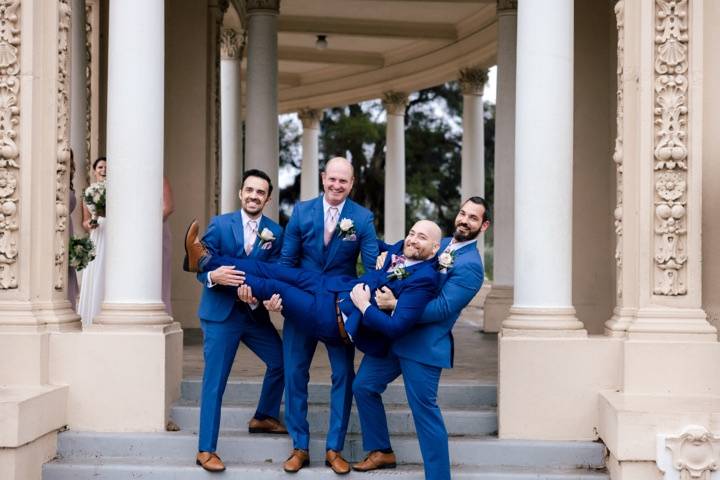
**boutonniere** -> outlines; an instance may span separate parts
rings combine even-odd
[[[259,235],[260,239],[260,245],[262,249],[267,249],[271,248],[273,239],[275,241],[275,237],[272,231],[266,227],[261,231]]]
[[[437,269],[441,271],[446,271],[454,266],[456,254],[455,250],[448,252],[443,252],[438,258],[438,262]]]
[[[393,271],[388,274],[388,280],[402,280],[406,278],[410,275],[410,272],[403,266],[397,266]]]
[[[339,221],[337,225],[336,230],[340,238],[343,239],[356,240],[356,231],[354,223],[352,219],[344,218]]]

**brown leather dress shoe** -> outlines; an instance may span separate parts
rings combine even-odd
[[[383,469],[396,468],[396,458],[394,453],[384,453],[378,450],[376,450],[369,453],[363,461],[352,466],[353,470],[364,472],[379,469]]]
[[[325,464],[333,470],[333,472],[339,475],[349,474],[351,470],[350,464],[342,457],[340,453],[333,450],[328,450],[326,453],[326,459]]]
[[[183,270],[190,272],[199,272],[199,263],[203,256],[207,255],[207,250],[198,238],[199,234],[199,223],[194,219],[189,226],[186,232],[185,239],[185,256],[183,264]]]
[[[277,434],[287,434],[288,432],[281,422],[276,419],[270,417],[263,420],[259,420],[255,418],[251,419],[248,425],[248,431],[252,434],[258,433]]]
[[[294,449],[291,454],[291,455],[285,462],[283,466],[284,471],[288,473],[296,473],[304,467],[309,465],[309,453],[307,450],[299,449]]]
[[[222,472],[226,470],[226,468],[219,456],[213,452],[198,452],[196,459],[196,464],[200,466],[207,471],[215,473]]]

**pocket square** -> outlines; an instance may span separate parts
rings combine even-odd
[[[354,234],[352,234],[342,238],[343,241],[357,241],[357,236]]]
[[[273,242],[269,241],[262,244],[261,249],[266,250],[271,248],[272,247],[272,243]]]

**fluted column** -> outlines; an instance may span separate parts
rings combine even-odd
[[[250,0],[246,1],[248,34],[247,55],[246,135],[251,141],[246,142],[245,155],[245,168],[257,168],[266,172],[272,180],[274,185],[278,185],[279,145],[278,132],[278,109],[277,105],[278,73],[277,38],[279,6],[280,0]],[[274,195],[264,212],[272,218],[278,218],[279,195]]]
[[[240,206],[238,194],[241,185],[243,158],[242,98],[241,83],[241,65],[244,45],[242,34],[232,29],[226,28],[221,31],[220,42],[221,64],[220,94],[221,98],[221,147],[220,174],[221,182],[220,205],[220,213],[226,213],[237,210]]]
[[[384,235],[385,242],[395,242],[403,238],[405,234],[405,136],[404,119],[405,111],[408,101],[408,97],[406,93],[392,91],[384,93],[382,102],[387,114],[386,143],[385,180]]]
[[[508,318],[503,324],[505,331],[537,331],[541,333],[584,332],[582,323],[576,318],[572,300],[572,225],[573,123],[573,71],[574,13],[573,0],[523,0],[518,6],[517,59],[515,216],[515,249],[514,302]]]
[[[298,114],[303,126],[302,141],[301,189],[300,190],[300,200],[308,200],[318,195],[319,191],[319,140],[321,111],[313,109],[302,109]]]
[[[101,312],[96,321],[101,324],[160,324],[170,322],[161,299],[162,210],[164,119],[164,0],[125,0],[121,2],[110,2],[109,18],[107,152],[108,159],[106,245],[106,290]]]
[[[483,91],[488,79],[487,70],[477,67],[473,67],[460,70],[459,81],[463,96],[463,126],[461,172],[461,202],[472,196],[484,196],[485,175],[484,170],[484,122]],[[477,247],[482,257],[484,254],[484,236],[480,235],[477,242]]]
[[[493,227],[493,286],[484,303],[484,332],[499,332],[503,321],[508,315],[513,299],[514,243],[514,193],[515,149],[515,105],[517,30],[517,0],[499,0],[497,5],[498,27],[497,82],[495,128],[495,139]]]

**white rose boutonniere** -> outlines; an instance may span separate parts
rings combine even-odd
[[[455,262],[455,258],[456,254],[455,251],[447,251],[440,254],[438,258],[438,270],[442,271],[446,271],[453,267]]]
[[[388,274],[387,279],[390,280],[402,280],[408,277],[411,273],[403,266],[401,265],[396,267],[393,271]]]
[[[275,240],[275,236],[271,230],[267,228],[263,228],[259,235],[260,239],[260,245],[262,249],[268,249],[272,247],[272,241]]]
[[[357,240],[355,226],[353,220],[348,218],[342,218],[338,223],[336,229],[341,239],[350,241]]]

